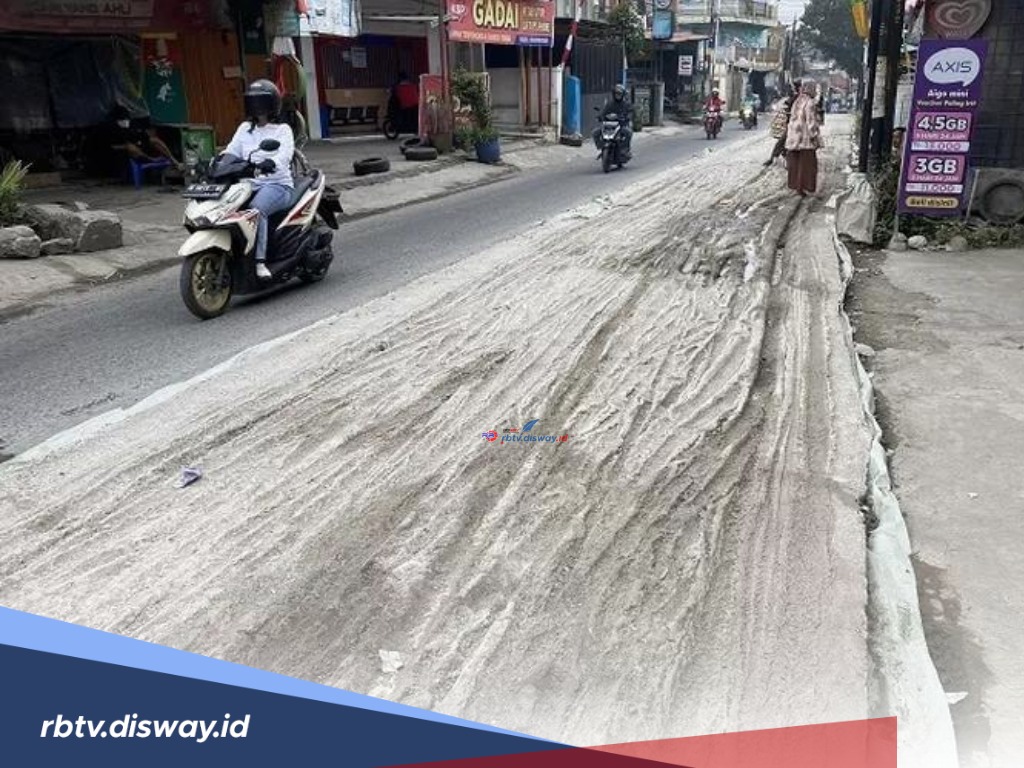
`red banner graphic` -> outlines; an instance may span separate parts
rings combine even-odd
[[[897,722],[895,717],[630,743],[602,747],[578,748],[417,764],[416,768],[584,768],[771,768],[897,768]]]

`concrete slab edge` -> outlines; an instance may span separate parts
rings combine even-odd
[[[907,527],[891,484],[886,455],[881,440],[883,432],[875,416],[874,386],[855,349],[852,326],[841,304],[840,321],[859,386],[864,415],[873,433],[866,475],[866,496],[877,519],[877,526],[868,536],[867,555],[869,650],[875,669],[869,693],[869,709],[874,717],[896,716],[898,720],[898,748],[900,768],[958,768],[956,741],[949,706],[926,642],[917,591],[916,579],[911,559],[912,551]],[[841,268],[843,297],[853,276],[852,258],[837,233],[833,216],[833,240]]]

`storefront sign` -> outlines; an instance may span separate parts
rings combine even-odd
[[[662,10],[655,10],[653,17],[652,28],[652,40],[668,40],[672,38],[674,31],[675,17],[670,11]]]
[[[303,34],[311,33],[316,34],[343,37],[357,37],[359,33],[359,15],[355,0],[310,0],[308,15],[299,18]]]
[[[143,83],[144,97],[153,121],[159,123],[183,123],[187,121],[187,106],[181,65],[182,61],[179,41],[169,36],[142,37],[144,70]]]
[[[300,32],[299,16],[297,12],[295,0],[266,0],[263,5],[263,15],[267,33],[270,37],[298,37]]]
[[[968,162],[974,119],[980,100],[987,43],[983,40],[958,41],[944,40],[922,40],[918,53],[917,71],[901,178],[899,206],[901,212],[934,215],[955,215],[962,211],[967,185]]]
[[[211,26],[213,19],[211,12],[205,3],[176,0],[6,0],[0,3],[0,28],[13,31],[68,32],[105,32],[112,33],[151,30],[181,30]]]
[[[678,75],[683,76],[693,76],[693,55],[678,55]]]
[[[449,37],[451,41],[489,44],[549,47],[553,45],[554,33],[555,3],[550,0],[446,0],[449,17]]]

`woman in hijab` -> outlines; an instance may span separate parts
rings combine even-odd
[[[812,81],[803,81],[801,89],[801,93],[794,102],[786,134],[786,153],[788,169],[788,187],[802,196],[815,193],[817,188],[817,178],[818,172],[816,151],[821,147],[820,124],[818,120],[815,99],[817,92],[817,85]]]

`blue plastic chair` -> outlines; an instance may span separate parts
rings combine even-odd
[[[167,158],[163,158],[150,162],[146,162],[131,157],[129,164],[132,181],[136,189],[141,189],[143,182],[145,172],[151,170],[162,170],[171,167],[172,163]]]

